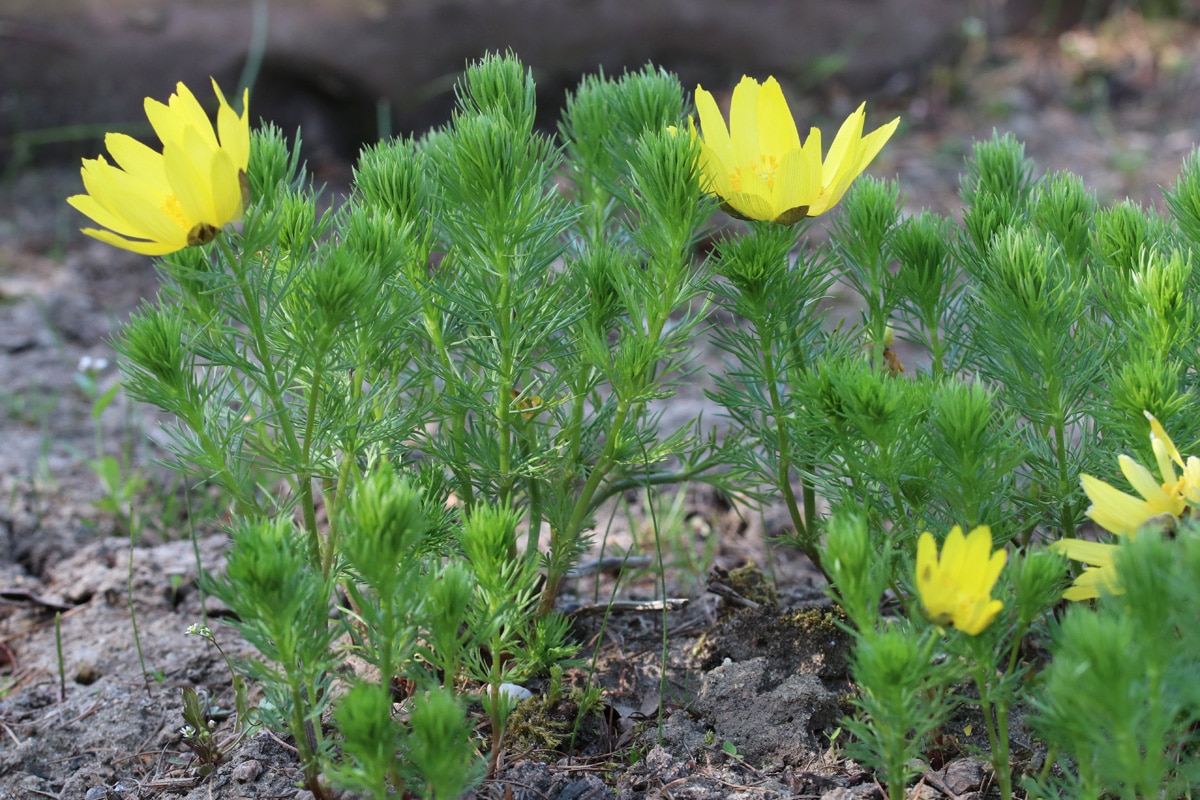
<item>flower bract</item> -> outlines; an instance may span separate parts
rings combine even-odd
[[[1082,486],[1092,504],[1085,513],[1102,528],[1116,535],[1134,537],[1140,528],[1157,521],[1172,525],[1183,517],[1189,508],[1200,504],[1200,458],[1192,456],[1185,461],[1159,421],[1147,411],[1146,415],[1151,425],[1150,441],[1161,481],[1146,467],[1125,455],[1117,457],[1121,471],[1138,495],[1128,494],[1095,477],[1085,474],[1081,476]],[[1069,539],[1056,542],[1051,547],[1069,558],[1089,565],[1063,596],[1070,601],[1099,597],[1101,591],[1120,593],[1119,583],[1112,567],[1115,545]]]
[[[243,95],[243,113],[238,116],[213,80],[219,104],[215,129],[198,100],[182,82],[166,104],[146,97],[145,112],[162,145],[161,153],[125,134],[108,133],[104,140],[113,164],[103,156],[84,160],[81,172],[86,193],[68,197],[68,203],[103,227],[82,229],[85,234],[118,247],[147,255],[163,255],[211,241],[225,225],[240,218],[249,202],[249,185],[246,177],[250,148],[248,89]]]
[[[989,626],[1003,607],[1003,601],[991,597],[992,590],[1006,562],[1006,553],[1003,549],[993,552],[990,527],[985,525],[977,527],[964,537],[961,526],[954,526],[945,540],[940,557],[934,537],[927,531],[918,540],[916,584],[921,603],[929,619],[936,625],[951,625],[970,635],[977,635]]]
[[[753,78],[743,77],[733,91],[728,128],[713,96],[698,85],[695,96],[702,134],[702,168],[707,191],[721,199],[726,212],[743,219],[769,221],[789,225],[825,212],[838,203],[854,179],[866,168],[897,128],[899,117],[863,137],[865,102],[845,120],[823,160],[821,130],[812,128],[803,144],[779,83],[770,77],[761,85]]]

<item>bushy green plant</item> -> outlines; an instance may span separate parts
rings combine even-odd
[[[220,176],[202,192],[130,198],[108,163],[86,162],[90,194],[71,199],[102,224],[153,228],[142,242],[91,229],[88,233],[125,247],[160,253],[161,296],[133,314],[117,344],[127,392],[172,414],[168,440],[179,471],[227,491],[234,516],[227,570],[205,579],[257,653],[240,667],[264,686],[257,719],[292,732],[309,790],[328,797],[327,780],[367,796],[455,797],[500,761],[515,683],[570,662],[578,647],[553,605],[566,575],[587,548],[598,508],[621,492],[698,480],[787,509],[794,542],[825,572],[856,636],[854,746],[898,798],[940,726],[959,705],[979,706],[1002,798],[1011,798],[1008,712],[1037,686],[1041,730],[1070,756],[1069,777],[1055,784],[1073,796],[1172,794],[1189,779],[1196,693],[1165,675],[1195,669],[1187,609],[1196,606],[1192,534],[1123,552],[1116,569],[1126,594],[1071,611],[1054,631],[1047,670],[1022,656],[1026,634],[1045,631],[1067,564],[1043,545],[1089,533],[1083,475],[1114,476],[1117,463],[1150,510],[1159,499],[1154,475],[1116,457],[1128,448],[1157,462],[1171,508],[1133,522],[1179,525],[1200,500],[1200,462],[1185,464],[1158,424],[1190,444],[1198,438],[1195,253],[1200,244],[1200,157],[1189,159],[1162,215],[1126,202],[1104,209],[1076,176],[1039,175],[1011,135],[978,144],[963,174],[963,221],[904,210],[900,184],[857,177],[896,129],[896,120],[863,137],[859,108],[826,156],[787,127],[780,84],[745,80],[728,130],[710,94],[697,92],[702,135],[689,122],[679,81],[658,69],[587,78],[569,98],[556,137],[536,129],[532,74],[512,55],[487,57],[465,70],[450,123],[418,139],[381,142],[363,151],[346,202],[322,213],[296,153],[272,127],[253,133],[222,97],[216,132],[166,106],[157,111],[164,175],[186,151]],[[660,410],[692,368],[693,343],[716,307],[737,322],[713,328],[728,361],[710,393],[729,418],[725,438],[695,423],[662,431]],[[1142,698],[1099,719],[1071,690],[1070,674],[1094,666],[1092,677]],[[1140,677],[1123,671],[1106,647],[1154,633],[1165,640]],[[710,257],[694,250],[718,203],[749,224],[718,233]],[[488,759],[469,737],[474,702],[489,722]],[[814,246],[805,234],[840,201],[826,245]],[[837,290],[854,295],[851,316],[840,319],[826,300]],[[396,684],[412,690],[406,714],[392,713]],[[1151,597],[1152,562],[1173,576]],[[373,668],[344,677],[348,653]],[[102,205],[114,197],[131,200],[124,218]],[[901,608],[893,620],[879,612],[888,593]],[[114,157],[134,146],[114,138]]]

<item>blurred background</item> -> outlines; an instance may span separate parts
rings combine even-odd
[[[602,69],[611,74],[653,62],[676,72],[689,91],[698,83],[720,93],[744,74],[779,77],[795,101],[837,115],[866,98],[882,103],[886,113],[903,113],[909,126],[935,122],[939,105],[953,102],[970,65],[997,58],[996,42],[1015,35],[1039,36],[1048,42],[1079,25],[1096,25],[1130,9],[1143,17],[1181,20],[1195,15],[1194,0],[1123,3],[1115,0],[515,0],[0,0],[0,170],[96,155],[105,130],[150,134],[141,108],[144,96],[165,99],[181,79],[208,101],[207,77],[215,77],[229,95],[238,83],[252,85],[252,115],[278,122],[286,132],[301,126],[311,167],[333,179],[347,170],[361,144],[395,133],[409,134],[443,123],[453,103],[452,87],[464,64],[488,51],[513,49],[535,72],[545,124],[552,127],[564,94],[582,75]]]

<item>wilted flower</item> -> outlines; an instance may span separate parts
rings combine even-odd
[[[1099,526],[1116,535],[1133,537],[1142,526],[1156,521],[1173,526],[1191,506],[1200,505],[1200,458],[1192,456],[1185,461],[1159,421],[1147,410],[1146,415],[1151,427],[1150,440],[1162,482],[1158,481],[1147,468],[1125,455],[1119,455],[1118,460],[1122,473],[1140,497],[1127,494],[1090,475],[1081,475],[1081,483],[1092,504],[1086,512]],[[1071,601],[1098,597],[1102,588],[1111,593],[1120,593],[1119,584],[1112,568],[1116,545],[1073,539],[1057,541],[1051,547],[1070,558],[1089,565],[1063,596]],[[1176,465],[1183,471],[1177,474]]]
[[[855,178],[865,169],[897,128],[899,117],[864,137],[865,102],[844,121],[823,161],[821,132],[813,127],[803,145],[779,83],[772,76],[762,86],[753,78],[743,77],[733,92],[728,128],[713,96],[698,85],[695,96],[702,132],[702,167],[707,190],[721,199],[726,212],[743,219],[770,221],[790,225],[825,212],[837,204]]]
[[[113,245],[146,255],[163,255],[211,241],[227,223],[238,220],[249,203],[249,186],[246,176],[250,147],[248,89],[243,95],[243,112],[240,117],[227,102],[216,82],[212,83],[219,102],[216,130],[190,90],[180,82],[167,104],[146,97],[145,113],[163,145],[161,154],[125,134],[109,133],[104,140],[115,165],[101,157],[83,160],[82,177],[87,193],[68,197],[68,203],[106,229],[84,228],[83,233]]]
[[[923,533],[918,541],[916,585],[922,604],[929,619],[936,625],[951,625],[970,635],[976,635],[988,627],[1003,607],[1003,601],[992,599],[991,591],[1006,562],[1006,551],[1000,550],[993,553],[990,527],[983,525],[977,527],[965,538],[960,526],[955,525],[947,536],[939,559],[936,542],[930,532]]]

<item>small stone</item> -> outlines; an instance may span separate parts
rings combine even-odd
[[[243,783],[247,783],[255,781],[261,773],[262,767],[259,761],[252,759],[247,759],[239,764],[232,770],[231,777],[236,781]]]
[[[85,795],[84,800],[106,800],[109,792],[105,786],[96,786],[89,788]]]
[[[979,759],[967,757],[954,760],[945,766],[941,775],[942,781],[948,791],[957,796],[962,795],[969,791],[976,790],[982,785],[985,774],[984,764]]]
[[[603,800],[603,798],[611,796],[611,792],[599,779],[592,775],[587,775],[583,778],[572,782],[563,787],[558,796],[558,800]]]
[[[302,789],[297,791],[292,800],[316,800],[313,794],[310,790]]]
[[[92,685],[100,676],[100,671],[96,665],[99,659],[98,653],[89,648],[83,648],[76,653],[74,659],[74,672],[73,681],[81,685]]]
[[[838,787],[822,794],[819,800],[855,800],[855,795],[848,789],[844,787]]]
[[[944,800],[946,795],[927,783],[921,783],[909,790],[907,794],[908,800]]]
[[[506,696],[517,702],[526,700],[532,697],[533,693],[525,687],[512,683],[503,683],[498,686],[499,693]]]

